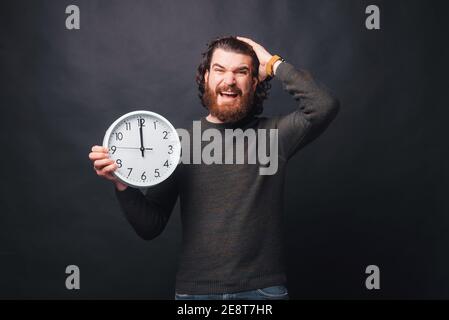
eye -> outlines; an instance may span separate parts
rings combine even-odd
[[[224,71],[221,69],[215,68],[214,71],[218,73],[222,73]]]

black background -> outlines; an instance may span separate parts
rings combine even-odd
[[[91,145],[101,144],[105,130],[121,114],[144,107],[168,118],[175,127],[183,127],[206,113],[200,104],[194,79],[201,53],[212,38],[223,35],[244,35],[260,43],[272,53],[278,53],[295,66],[309,70],[341,100],[341,112],[325,133],[291,160],[285,191],[285,237],[288,253],[289,290],[292,298],[449,298],[449,240],[447,147],[445,129],[447,106],[446,70],[447,46],[446,8],[441,1],[359,1],[355,0],[285,1],[79,1],[10,1],[1,2],[0,77],[1,133],[0,298],[140,298],[173,299],[177,256],[182,241],[178,205],[162,236],[148,243],[139,239],[120,212],[111,183],[96,177],[88,157]],[[265,115],[285,114],[295,107],[294,102],[274,79],[270,97],[265,106]],[[81,271],[81,290],[68,291],[65,287],[65,266],[77,264]],[[379,265],[381,273],[381,290],[365,289],[365,267],[371,264]],[[379,5],[381,12],[381,30],[367,30],[365,8],[370,4]],[[65,8],[71,4],[79,5],[81,15],[81,30],[67,30]]]

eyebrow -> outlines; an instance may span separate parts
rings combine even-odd
[[[236,70],[241,71],[249,71],[249,68],[246,66],[242,66],[237,68],[236,69]],[[212,66],[212,68],[217,67],[224,69],[226,69],[226,68],[217,63],[214,63]]]

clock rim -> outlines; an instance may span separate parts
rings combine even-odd
[[[143,184],[137,184],[131,183],[123,179],[115,173],[115,170],[112,174],[121,182],[125,184],[130,187],[137,188],[148,188],[153,187],[161,183],[167,179],[173,174],[177,167],[180,161],[181,145],[179,137],[176,130],[169,120],[159,114],[152,111],[142,110],[136,110],[127,113],[121,116],[112,123],[108,128],[105,133],[103,140],[103,146],[109,149],[107,141],[108,142],[114,128],[121,122],[125,119],[136,115],[143,114],[152,116],[161,120],[167,124],[172,131],[176,133],[176,140],[175,142],[178,146],[177,151],[175,155],[177,160],[173,168],[169,174],[161,179],[157,180],[157,183]]]

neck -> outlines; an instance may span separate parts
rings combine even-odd
[[[206,120],[212,123],[224,123],[224,122],[220,120],[216,117],[211,115],[210,113],[206,118]]]

